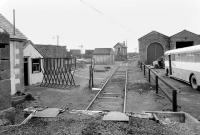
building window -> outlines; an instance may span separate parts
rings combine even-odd
[[[41,72],[41,66],[40,59],[36,58],[38,59],[32,59],[32,73],[39,72]]]

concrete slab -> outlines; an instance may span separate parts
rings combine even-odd
[[[112,111],[114,112],[108,112],[105,116],[104,114],[103,120],[106,121],[129,121],[129,117],[124,113],[118,112]]]
[[[46,109],[45,109],[41,111],[37,111],[34,115],[34,117],[47,117],[45,118],[50,117],[55,117],[59,114],[60,110],[59,108],[48,108]]]
[[[92,88],[92,91],[97,91],[101,90],[101,88]]]

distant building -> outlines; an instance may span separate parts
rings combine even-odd
[[[165,51],[169,49],[169,37],[156,31],[153,31],[138,39],[139,43],[139,50],[140,60],[141,62],[145,62],[147,64],[152,64],[153,61],[162,56],[163,56]]]
[[[128,59],[127,58],[127,47],[125,43],[125,42],[121,43],[118,43],[114,46],[115,60],[119,61],[124,60]]]
[[[103,65],[106,64],[104,65],[113,64],[115,63],[114,55],[114,52],[112,48],[95,48],[93,55],[94,60],[95,58],[95,63],[97,64],[101,64]]]
[[[81,52],[81,50],[79,49],[70,49],[70,53],[73,57],[80,58],[82,57]]]
[[[23,46],[27,39],[16,27],[15,32],[13,28],[15,27],[1,14],[0,15],[0,28],[1,28],[7,31],[10,36],[10,71],[11,89],[11,93],[12,95],[19,91],[23,92],[24,90],[24,77],[23,60]]]
[[[196,34],[186,30],[184,30],[180,32],[171,36],[170,39],[170,50],[173,49],[181,48],[191,46],[200,44],[200,35]]]
[[[44,57],[42,58],[65,58],[69,55],[67,51],[65,46],[49,45],[39,44],[35,44],[34,46],[39,53]]]
[[[186,30],[184,30],[180,32],[169,37],[165,35],[155,31],[153,31],[138,39],[139,45],[139,50],[140,60],[141,62],[145,62],[147,64],[152,64],[153,61],[164,55],[164,52],[168,50],[186,47],[195,45],[200,44],[200,37],[199,35]]]
[[[93,56],[94,50],[85,50],[84,58],[92,58]]]

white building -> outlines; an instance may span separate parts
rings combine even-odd
[[[106,65],[113,64],[115,63],[114,56],[114,52],[112,48],[95,48],[93,55],[93,57],[95,60],[95,64]]]
[[[28,41],[25,45],[23,50],[24,58],[24,83],[25,87],[27,85],[31,85],[39,83],[41,83],[42,79],[43,79],[43,75],[41,71],[41,58],[43,58],[43,56],[37,51],[39,50],[36,50],[32,42],[30,41]]]

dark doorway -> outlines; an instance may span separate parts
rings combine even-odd
[[[29,85],[29,81],[28,72],[28,58],[24,58],[24,85],[27,86]]]
[[[147,49],[147,64],[152,64],[153,62],[154,61],[160,57],[164,55],[164,50],[161,44],[157,43],[153,43],[149,45]]]
[[[192,46],[194,45],[194,42],[192,41],[179,41],[181,42],[176,42],[176,49],[181,48]]]

